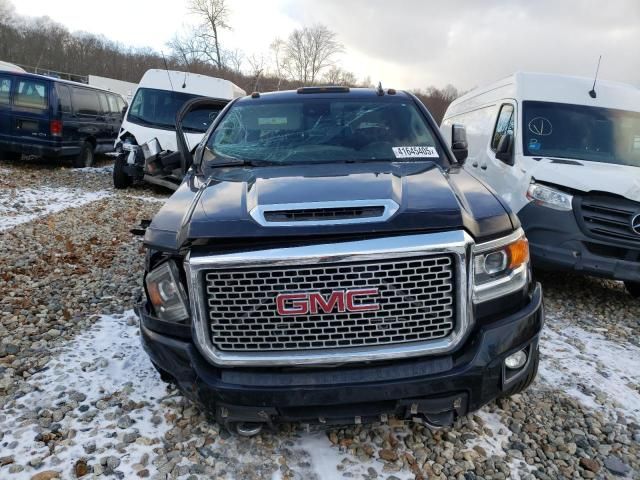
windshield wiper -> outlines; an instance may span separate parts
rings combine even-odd
[[[233,166],[266,166],[273,165],[276,163],[260,160],[232,159],[234,158],[225,160],[209,162],[208,166],[211,168],[215,168]]]

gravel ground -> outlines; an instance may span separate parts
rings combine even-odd
[[[130,308],[139,287],[142,264],[140,241],[127,230],[155,213],[167,193],[146,188],[117,192],[112,189],[109,162],[105,160],[97,168],[74,170],[40,162],[0,164],[0,348],[0,478],[33,479],[71,478],[306,479],[354,478],[359,479],[479,479],[640,478],[640,349],[638,339],[640,304],[629,297],[619,283],[565,275],[540,275],[545,287],[548,321],[542,344],[540,377],[526,393],[492,404],[473,415],[459,420],[454,427],[433,432],[422,426],[393,420],[383,424],[308,431],[299,425],[282,425],[277,432],[265,432],[251,439],[233,437],[216,424],[207,422],[202,412],[159,379],[139,345],[137,321]]]

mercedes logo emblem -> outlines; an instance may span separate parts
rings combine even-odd
[[[631,220],[631,228],[633,232],[639,235],[640,235],[640,213],[637,213]]]
[[[552,124],[547,118],[543,117],[535,117],[528,123],[528,127],[530,132],[538,136],[549,136],[552,132]]]

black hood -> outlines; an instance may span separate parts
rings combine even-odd
[[[507,233],[514,229],[512,218],[499,200],[481,183],[459,168],[446,173],[435,164],[422,162],[377,162],[373,163],[339,163],[311,165],[215,169],[208,179],[188,175],[181,186],[155,217],[144,240],[148,247],[175,251],[192,242],[201,243],[208,240],[306,236],[423,232],[466,229],[477,241]],[[352,201],[354,200],[392,200],[400,207],[388,220],[338,225],[304,226],[262,226],[249,213],[258,206],[299,203]]]

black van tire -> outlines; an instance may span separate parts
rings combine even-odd
[[[640,298],[640,282],[629,281],[625,281],[625,286],[628,292],[632,297],[636,298]]]
[[[94,148],[93,144],[85,140],[81,147],[80,153],[74,158],[72,163],[74,168],[80,168],[89,167],[93,166],[95,157]]]
[[[115,189],[124,189],[128,187],[132,184],[132,179],[125,170],[126,160],[126,155],[121,154],[116,157],[114,162],[113,177],[113,181]]]

